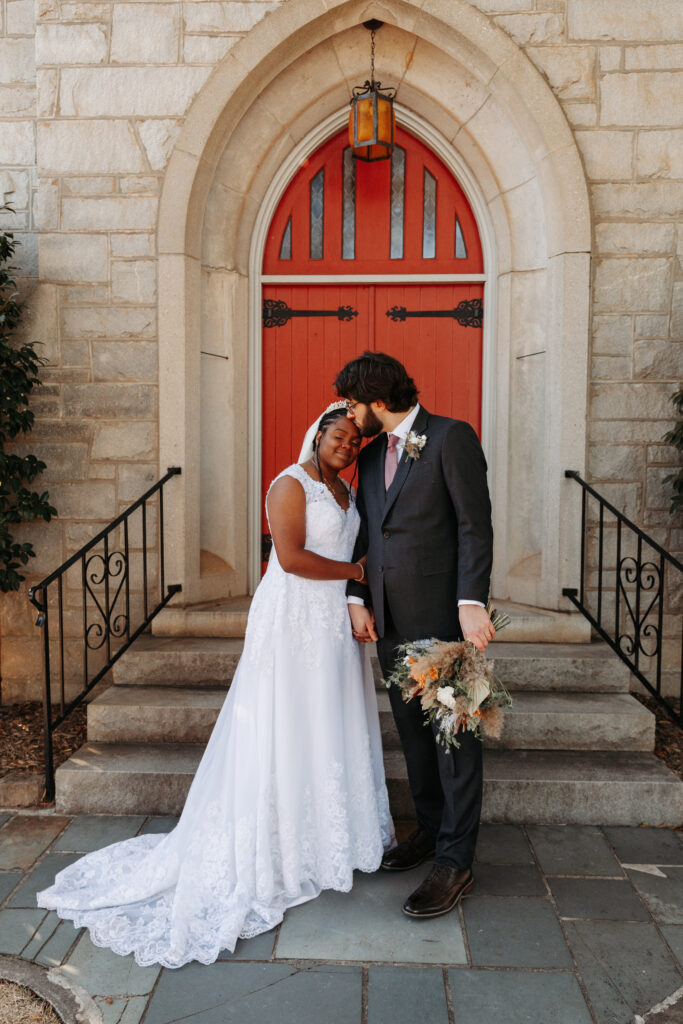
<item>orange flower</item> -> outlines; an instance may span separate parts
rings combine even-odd
[[[439,678],[439,674],[438,670],[433,666],[428,673],[430,680],[435,681]]]
[[[417,659],[416,659],[412,657],[408,657],[408,664],[412,665],[416,663]]]
[[[418,682],[420,689],[423,689],[426,684],[426,674],[422,674],[417,677],[416,681]]]

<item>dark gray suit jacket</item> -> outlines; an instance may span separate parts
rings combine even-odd
[[[346,593],[362,598],[374,608],[378,632],[383,637],[385,628],[385,597],[398,633],[407,640],[452,635],[458,631],[458,599],[470,599],[487,603],[492,560],[491,508],[487,483],[485,458],[474,429],[466,422],[430,414],[421,407],[411,430],[428,437],[419,459],[410,459],[404,451],[391,486],[385,492],[384,471],[387,435],[382,432],[359,455],[358,509],[362,520],[353,558],[367,554],[368,587],[350,581]]]

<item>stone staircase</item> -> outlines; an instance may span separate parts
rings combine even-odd
[[[490,649],[498,676],[515,697],[499,742],[486,741],[483,820],[501,822],[680,825],[683,820],[683,784],[654,755],[654,716],[628,693],[629,673],[610,650],[601,644],[529,642],[495,642]],[[178,814],[235,670],[244,642],[239,636],[224,636],[229,623],[223,614],[223,621],[204,623],[200,631],[223,630],[223,635],[158,635],[141,637],[113,668],[113,683],[88,704],[88,742],[56,772],[56,808],[63,813],[113,813]],[[377,662],[373,657],[392,811],[397,819],[411,819],[413,813],[404,760]],[[244,628],[242,609],[234,608],[232,629],[239,634]],[[193,627],[186,616],[156,634]]]

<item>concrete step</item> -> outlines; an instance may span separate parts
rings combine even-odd
[[[683,821],[683,784],[654,755],[643,752],[590,751],[491,751],[485,755],[484,805],[482,820],[513,823],[554,823],[679,826]],[[56,809],[58,813],[101,813],[178,815],[182,807],[203,751],[203,744],[113,744],[89,742],[56,771]],[[414,814],[407,783],[404,758],[399,751],[388,751],[384,759],[393,814],[396,819],[411,819]]]
[[[154,620],[152,628],[154,636],[243,637],[251,600],[250,596],[238,596],[205,604],[183,607],[170,603]],[[503,600],[495,600],[496,607],[510,616],[511,622],[504,632],[506,642],[589,643],[591,638],[590,623],[578,612],[560,612],[548,609],[542,609]]]
[[[508,689],[540,691],[576,692],[627,692],[629,688],[629,673],[627,668],[605,644],[567,644],[511,643],[496,641],[489,647],[489,654],[495,661],[495,672]],[[173,686],[229,686],[243,648],[243,640],[236,638],[214,637],[173,637],[141,636],[112,668],[113,683]],[[373,665],[376,681],[381,683],[381,674],[377,660],[373,654]]]
[[[653,750],[655,716],[629,694],[575,694],[514,692],[514,706],[506,712],[503,733],[499,740],[484,739],[485,746],[512,749],[580,749]],[[88,740],[98,742],[133,742],[201,743],[207,741],[225,698],[226,689],[214,687],[188,688],[161,686],[118,686],[111,687],[88,704]],[[398,749],[400,744],[386,688],[377,693],[383,744],[386,749]]]

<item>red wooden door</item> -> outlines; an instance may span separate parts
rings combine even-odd
[[[297,459],[306,428],[335,397],[332,382],[343,364],[366,349],[384,351],[400,359],[417,382],[421,402],[431,411],[469,421],[479,433],[481,420],[483,282],[425,282],[425,275],[482,275],[482,252],[474,216],[456,180],[432,152],[399,128],[393,161],[369,164],[353,160],[345,134],[333,138],[306,162],[289,186],[271,222],[264,260],[263,313],[263,496],[276,473]],[[276,282],[283,276],[360,275],[360,282]],[[391,281],[394,274],[420,276],[419,282]],[[369,275],[385,277],[381,282],[368,281]]]

